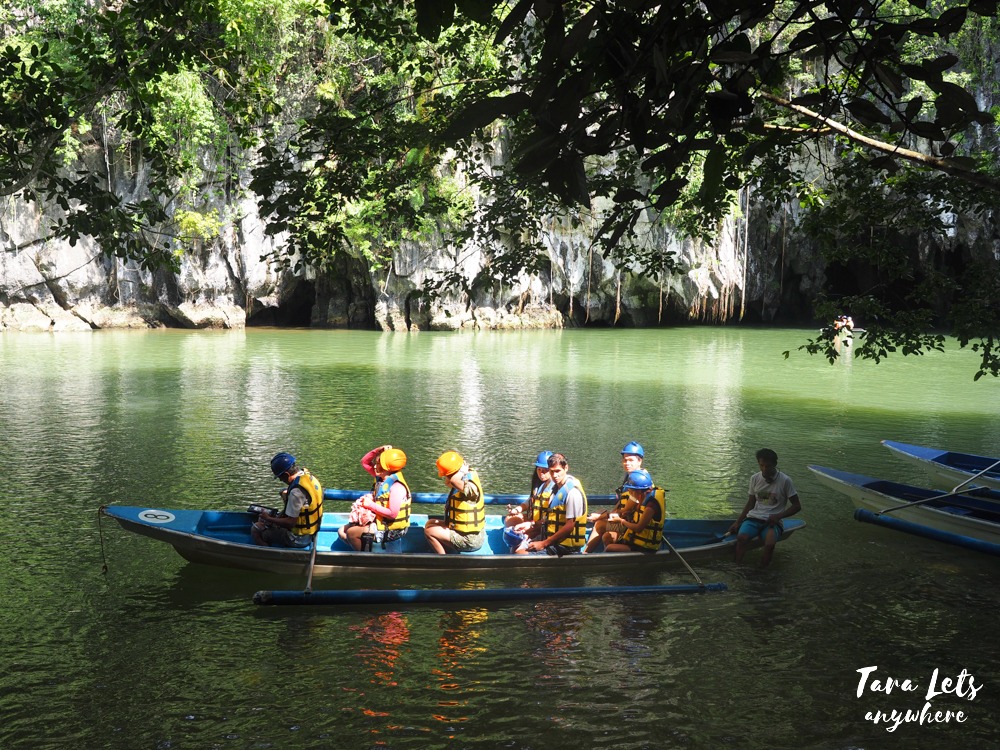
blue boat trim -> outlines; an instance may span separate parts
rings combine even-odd
[[[728,587],[723,583],[707,583],[702,585],[692,584],[650,586],[506,588],[496,589],[417,589],[383,590],[314,590],[310,592],[290,590],[257,591],[252,600],[258,605],[343,605],[398,604],[473,602],[535,600],[545,598],[561,598],[605,596],[661,595],[687,594],[726,591]]]
[[[490,494],[484,493],[484,505],[519,505],[528,501],[529,496],[525,494]],[[365,490],[324,489],[324,501],[345,502],[352,502],[368,491]],[[411,496],[412,502],[418,504],[427,504],[444,505],[447,495],[446,493],[425,492],[412,492]],[[618,501],[614,494],[600,494],[594,495],[588,494],[588,504],[596,506],[613,505]]]
[[[904,533],[910,534],[996,556],[1000,556],[1000,544],[995,544],[965,536],[942,531],[931,527],[906,521],[862,508],[857,508],[854,513],[855,520],[876,525]]]

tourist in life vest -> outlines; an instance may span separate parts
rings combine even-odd
[[[781,539],[783,532],[783,519],[801,511],[800,500],[791,479],[777,469],[778,456],[773,450],[766,448],[757,451],[756,457],[760,470],[750,478],[747,504],[727,533],[738,533],[735,554],[737,562],[741,562],[749,540],[759,536],[763,542],[764,550],[759,567],[765,567],[770,563],[776,543]]]
[[[632,511],[628,514],[612,511],[609,517],[612,522],[619,521],[624,531],[620,536],[608,531],[604,536],[604,548],[606,552],[656,552],[660,547],[663,540],[663,530],[666,517],[665,490],[655,486],[649,473],[643,469],[629,473],[623,486],[632,499]]]
[[[555,453],[548,460],[552,484],[552,494],[542,522],[542,529],[538,537],[527,545],[524,552],[560,555],[581,551],[586,542],[587,506],[587,499],[581,483],[568,472],[568,461],[563,454]]]
[[[306,547],[320,528],[323,512],[323,490],[318,480],[305,468],[299,468],[295,462],[295,457],[288,453],[283,452],[275,455],[271,461],[271,470],[275,477],[289,486],[280,493],[285,503],[281,512],[274,514],[267,510],[262,511],[251,528],[251,537],[256,544],[268,546]]]
[[[436,463],[439,474],[449,491],[446,501],[444,519],[428,519],[424,529],[425,537],[431,549],[441,555],[451,551],[460,552],[472,552],[482,547],[486,540],[484,498],[481,483],[477,472],[469,467],[461,455],[454,451],[447,451],[440,456]]]
[[[401,538],[408,530],[412,495],[402,472],[408,458],[403,451],[390,445],[383,445],[368,452],[361,460],[361,465],[374,479],[373,490],[355,501],[358,518],[343,526],[337,535],[355,550],[370,550],[373,543],[385,545]],[[364,517],[360,514],[370,514],[371,517]]]
[[[622,517],[630,517],[636,507],[628,492],[624,487],[630,473],[641,469],[644,456],[644,449],[639,443],[632,441],[625,445],[621,452],[621,462],[624,472],[622,484],[616,491],[617,503],[611,511],[589,514],[588,521],[593,523],[593,528],[587,543],[582,552],[586,554],[595,551],[601,544],[606,533],[611,532],[616,540],[624,534],[625,529],[621,522],[609,520],[609,515],[613,512]]]
[[[552,455],[552,451],[541,451],[536,458],[531,478],[530,494],[526,501],[516,506],[508,506],[508,514],[505,520],[504,540],[512,551],[523,550],[529,541],[540,533],[542,516],[551,494],[550,472],[547,459]]]
[[[853,330],[854,326],[853,320],[850,316],[844,315],[839,315],[834,322],[834,329],[838,331],[845,329],[849,331]]]

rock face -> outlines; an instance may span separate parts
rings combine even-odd
[[[265,236],[253,212],[209,245],[192,247],[180,260],[180,273],[142,270],[136,263],[103,256],[92,240],[83,238],[74,245],[47,238],[48,219],[33,205],[8,200],[0,213],[0,330],[81,330],[107,328],[173,326],[191,328],[239,328],[246,325],[248,314],[282,306],[281,292],[289,285],[259,258],[273,248],[273,241]]]
[[[237,328],[249,325],[283,325],[382,329],[388,331],[547,328],[575,325],[643,326],[689,321],[723,322],[735,319],[770,320],[791,302],[795,313],[807,313],[805,301],[822,280],[823,266],[782,245],[780,256],[774,253],[774,232],[767,220],[755,223],[764,229],[750,232],[751,222],[730,217],[712,242],[692,241],[655,224],[638,225],[642,249],[674,254],[682,271],[653,280],[633,268],[619,269],[590,245],[595,228],[551,218],[540,239],[547,250],[547,272],[520,278],[514,285],[430,294],[444,275],[457,273],[471,282],[488,260],[477,247],[453,248],[444,237],[437,246],[403,246],[396,249],[389,268],[373,269],[361,258],[338,257],[328,269],[295,273],[273,267],[263,258],[281,251],[287,238],[267,236],[252,196],[232,205],[216,205],[220,215],[238,217],[209,242],[196,242],[179,258],[179,272],[144,270],[133,261],[104,257],[92,240],[83,238],[74,245],[52,238],[49,229],[53,222],[37,205],[8,198],[0,206],[0,330],[54,331],[133,327]],[[119,193],[134,199],[142,193],[141,169],[129,175],[113,175]]]
[[[289,325],[383,329],[387,331],[542,328],[592,324],[646,325],[691,319],[723,321],[739,314],[747,282],[747,251],[744,230],[735,220],[728,222],[713,245],[680,239],[661,229],[649,228],[643,240],[676,254],[687,271],[655,283],[631,270],[622,271],[591,249],[586,227],[572,228],[568,222],[551,221],[543,239],[548,250],[549,273],[521,278],[516,285],[477,291],[471,295],[448,292],[432,297],[424,291],[445,272],[458,272],[471,281],[486,260],[475,248],[411,246],[396,249],[390,268],[373,271],[361,259],[340,259],[325,273],[294,274],[273,268],[261,258],[281,247],[283,238],[266,236],[252,199],[228,212],[243,218],[210,243],[189,248],[180,260],[180,273],[142,270],[136,263],[102,256],[93,242],[83,238],[74,246],[47,237],[50,220],[32,204],[7,200],[0,215],[0,330],[56,331],[138,327],[237,328],[249,325]]]

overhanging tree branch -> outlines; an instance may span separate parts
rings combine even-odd
[[[854,141],[886,154],[940,171],[975,185],[1000,192],[1000,180],[989,175],[963,167],[953,159],[936,157],[882,141],[871,138],[828,117],[778,96],[760,91],[757,95],[776,105],[795,112],[816,122]]]

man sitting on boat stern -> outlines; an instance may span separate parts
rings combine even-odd
[[[552,485],[552,491],[548,506],[543,513],[542,531],[538,537],[527,545],[523,552],[528,553],[543,553],[561,556],[568,553],[580,552],[586,543],[587,507],[587,499],[581,482],[568,473],[568,462],[564,454],[554,453],[548,460]]]
[[[801,511],[800,501],[791,479],[777,469],[778,456],[772,449],[764,448],[757,451],[756,457],[760,470],[750,478],[748,501],[739,517],[730,528],[728,534],[738,533],[736,547],[736,561],[741,562],[749,540],[759,536],[765,544],[760,566],[765,567],[770,563],[775,545],[783,534],[783,519]]]
[[[432,550],[439,554],[444,554],[449,551],[472,552],[481,548],[486,541],[485,526],[485,504],[481,483],[477,472],[469,467],[461,455],[454,451],[446,451],[436,461],[439,476],[443,478],[449,490],[445,506],[445,519],[429,518],[424,529],[425,538]]]
[[[369,451],[361,460],[362,467],[374,478],[373,491],[359,498],[359,506],[374,513],[374,521],[370,523],[350,523],[339,529],[338,536],[358,552],[366,547],[369,552],[372,544],[364,544],[367,540],[380,544],[384,549],[386,544],[402,537],[408,529],[411,504],[411,491],[401,472],[408,460],[404,452],[388,444]]]
[[[319,530],[323,512],[323,491],[319,482],[307,469],[296,467],[295,457],[288,453],[280,452],[271,459],[271,469],[276,478],[289,485],[281,494],[285,502],[283,510],[275,516],[266,510],[259,514],[258,519],[251,527],[251,537],[256,544],[268,546],[307,547],[312,538]]]

